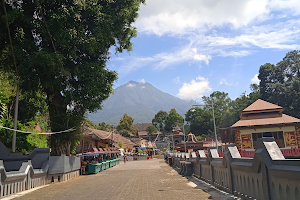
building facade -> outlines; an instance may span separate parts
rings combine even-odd
[[[240,120],[231,126],[234,137],[235,143],[239,151],[240,150],[252,151],[257,148],[257,144],[258,138],[267,137],[273,137],[280,149],[284,149],[297,148],[300,146],[300,120],[296,118],[282,113],[284,109],[283,107],[276,105],[260,99],[259,99],[243,110],[240,115]]]

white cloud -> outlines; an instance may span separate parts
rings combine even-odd
[[[136,25],[139,31],[161,35],[168,33],[175,34],[181,34],[187,31],[197,29],[204,28],[208,26],[221,26],[225,24],[232,24],[235,28],[247,25],[256,19],[265,18],[269,12],[268,4],[269,0],[244,0],[240,1],[234,0],[211,0],[207,1],[187,0],[150,0],[152,1],[147,1],[145,6],[141,6],[139,13],[139,17],[137,20]]]
[[[128,87],[135,87],[137,85],[130,83],[129,83],[125,86]]]
[[[179,76],[178,76],[174,78],[173,81],[175,84],[181,84],[181,82]]]
[[[220,51],[220,54],[218,55],[225,57],[241,57],[246,56],[251,54],[251,52],[246,50],[243,50],[239,51]]]
[[[220,80],[222,81],[219,82],[219,85],[225,85],[230,86],[234,86],[238,85],[238,82],[232,83],[230,83],[224,78]]]
[[[285,10],[286,11],[290,13],[293,13],[293,15],[299,15],[300,13],[300,5],[299,0],[274,0],[270,1],[270,8],[274,10],[281,11]],[[281,16],[283,16],[282,14]]]
[[[137,81],[143,84],[147,83],[146,82],[143,78],[141,79],[140,79]]]
[[[260,83],[260,80],[258,78],[258,74],[255,74],[253,78],[251,79],[251,83],[258,84]]]
[[[299,49],[300,29],[300,19],[290,17],[300,13],[300,5],[299,0],[243,0],[239,1],[235,0],[211,0],[207,1],[185,0],[152,0],[146,2],[146,6],[142,6],[136,24],[139,32],[160,35],[164,35],[171,36],[180,41],[184,45],[179,46],[168,52],[159,52],[153,55],[147,57],[129,56],[115,59],[122,62],[117,69],[120,75],[126,74],[144,67],[149,67],[159,70],[165,69],[173,65],[183,63],[196,63],[200,66],[204,62],[207,66],[212,58],[217,56],[228,57],[240,57],[247,56],[256,52],[260,49],[290,50]]]
[[[300,26],[300,20],[292,20],[284,23],[279,23],[271,27],[269,26],[253,27],[249,29],[244,33],[240,35],[232,37],[216,36],[209,36],[205,37],[206,41],[205,43],[210,46],[213,47],[221,46],[226,47],[234,46],[237,47],[239,46],[244,48],[248,48],[252,46],[263,48],[286,49],[293,49],[300,48],[296,41],[299,37],[300,30],[296,26]],[[243,54],[247,55],[250,52],[242,51]]]
[[[208,80],[200,76],[195,79],[197,80],[191,80],[191,82],[189,83],[183,83],[183,86],[181,87],[177,96],[183,99],[198,99],[202,97],[204,93],[211,91],[212,89],[210,88]]]
[[[116,59],[125,63],[119,70],[120,73],[125,74],[138,69],[144,67],[148,65],[154,66],[154,69],[161,70],[170,66],[176,63],[177,64],[186,61],[190,61],[199,63],[203,62],[207,64],[208,64],[210,59],[211,59],[211,56],[199,53],[197,49],[193,47],[193,48],[187,46],[177,50],[175,50],[172,52],[166,52],[153,55],[155,56],[149,57],[132,57],[130,56],[123,58]]]

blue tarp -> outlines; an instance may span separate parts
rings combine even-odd
[[[146,147],[139,147],[139,149],[146,149]]]

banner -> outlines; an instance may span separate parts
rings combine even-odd
[[[243,134],[245,135],[241,135],[242,145],[242,149],[252,149],[252,138],[251,134]]]
[[[284,132],[284,136],[286,147],[291,146],[297,146],[295,132]]]

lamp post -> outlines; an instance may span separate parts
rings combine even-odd
[[[214,125],[214,129],[216,144],[216,148],[218,152],[218,143],[216,131],[216,126],[214,112],[213,100],[211,105],[212,109],[213,119]],[[203,104],[198,104],[196,105],[191,105],[194,106],[206,106]]]
[[[173,148],[173,152],[174,150],[174,135],[173,137],[174,127],[172,130],[172,138]]]
[[[186,136],[185,136],[184,123],[183,123],[183,133],[184,133],[184,147],[185,147],[185,153],[186,153]],[[185,122],[185,121],[184,121]]]

